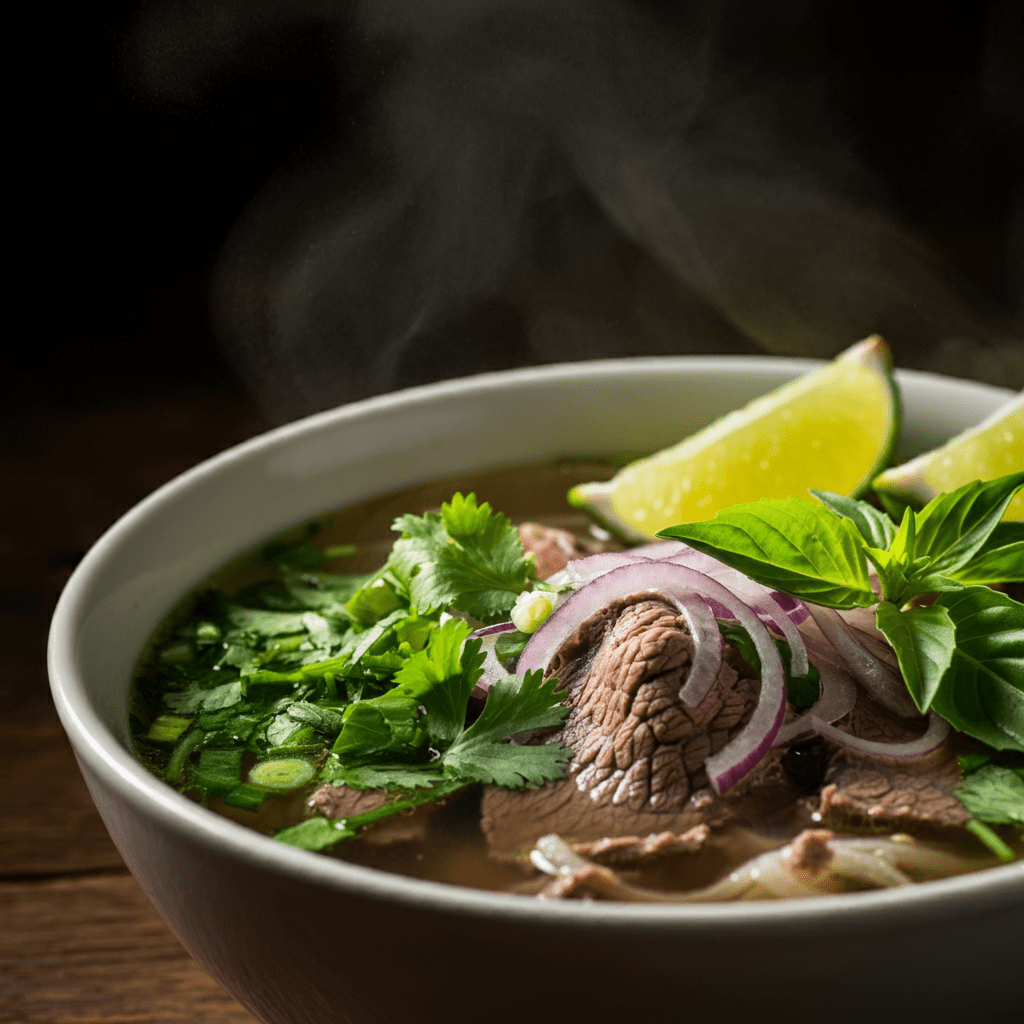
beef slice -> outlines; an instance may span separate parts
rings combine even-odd
[[[554,656],[546,674],[557,677],[572,709],[561,731],[544,741],[564,743],[575,751],[566,778],[533,790],[489,789],[484,796],[482,826],[493,854],[507,857],[530,848],[541,835],[554,832],[573,843],[665,833],[681,835],[701,824],[714,826],[735,818],[755,792],[770,793],[771,802],[793,802],[794,792],[772,756],[725,800],[713,793],[703,765],[707,757],[724,746],[744,726],[757,702],[761,682],[740,670],[750,668],[730,649],[717,684],[697,708],[686,707],[678,697],[693,656],[693,643],[683,615],[656,595],[638,594],[616,600],[581,625]]]

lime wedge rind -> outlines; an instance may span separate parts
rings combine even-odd
[[[940,446],[881,473],[871,486],[887,508],[898,508],[908,505],[918,509],[940,493],[947,492],[977,479],[990,479],[1024,469],[1024,391],[977,424],[961,432]],[[1010,504],[1004,519],[1024,521],[1024,495],[1018,494]]]
[[[721,507],[760,497],[806,496],[809,487],[861,495],[888,463],[897,444],[900,419],[900,399],[893,377],[890,351],[881,337],[873,336],[847,349],[833,360],[726,415],[673,446],[630,464],[607,482],[580,484],[569,493],[570,503],[587,511],[601,526],[628,541],[646,540],[668,525],[712,517]]]

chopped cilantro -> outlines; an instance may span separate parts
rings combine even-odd
[[[166,637],[136,677],[136,701],[149,709],[132,718],[137,747],[149,766],[178,788],[253,811],[268,795],[259,766],[300,765],[299,785],[334,784],[384,789],[395,795],[384,806],[339,826],[316,817],[279,833],[280,840],[309,849],[322,849],[395,812],[442,798],[475,783],[531,787],[562,775],[570,752],[557,746],[510,743],[510,736],[558,725],[566,714],[552,683],[535,676],[507,679],[494,685],[482,713],[467,727],[470,694],[481,674],[483,655],[464,618],[493,622],[507,616],[518,595],[536,584],[534,561],[526,557],[514,525],[471,496],[458,494],[437,513],[400,517],[393,528],[400,534],[383,569],[371,575],[336,575],[319,570],[331,558],[351,553],[351,548],[319,550],[311,534],[287,544],[267,544],[262,553],[271,575],[232,594],[211,589],[196,596],[192,618]],[[258,764],[244,779],[244,765]]]

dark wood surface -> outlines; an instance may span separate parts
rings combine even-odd
[[[0,1021],[26,1024],[106,1024],[110,1022],[170,1022],[251,1024],[254,1019],[196,965],[165,925],[127,871],[92,804],[49,696],[45,665],[45,636],[55,599],[82,554],[117,517],[160,484],[193,464],[265,428],[258,414],[230,388],[206,381],[153,398],[75,402],[36,400],[3,410],[0,450],[0,566]]]

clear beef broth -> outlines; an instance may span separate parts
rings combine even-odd
[[[517,523],[530,521],[569,530],[582,537],[594,536],[589,518],[568,508],[564,495],[575,483],[609,477],[614,470],[608,464],[567,462],[472,473],[423,485],[348,506],[321,521],[316,538],[318,545],[355,544],[358,553],[324,567],[325,571],[371,572],[382,564],[395,537],[391,527],[397,515],[435,510],[455,492],[472,492]],[[362,837],[339,845],[331,854],[356,863],[415,877],[498,891],[537,892],[544,881],[530,865],[528,847],[495,857],[481,828],[481,794],[478,787],[466,790],[423,812],[423,829],[389,838],[385,828],[369,828]],[[803,829],[816,827],[814,804],[823,780],[799,777],[809,769],[798,753],[783,759],[780,770],[795,786],[793,799],[764,818],[740,813],[714,831],[712,839],[693,852],[617,864],[614,871],[625,882],[659,892],[678,892],[710,885],[752,858],[785,845]],[[270,797],[255,812],[227,804],[217,797],[207,798],[208,807],[246,826],[268,833],[311,816],[309,801],[315,785],[298,791]],[[214,576],[211,581],[228,595],[267,576],[267,566],[255,555],[240,559]],[[996,862],[979,856],[972,837],[964,831],[958,841],[948,832],[938,837],[936,848],[967,858],[951,862],[946,873],[977,869]],[[870,821],[862,829],[851,829],[848,834],[872,834]],[[144,703],[145,695],[135,694],[136,703]]]

